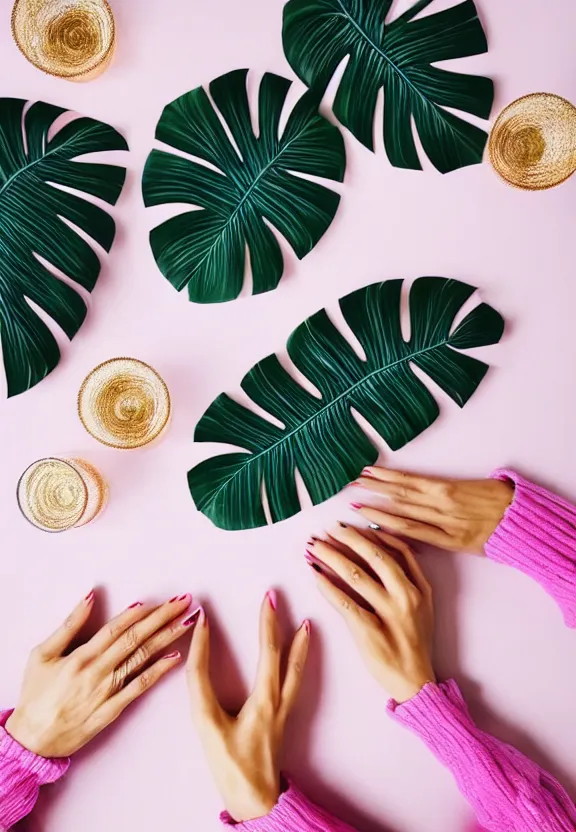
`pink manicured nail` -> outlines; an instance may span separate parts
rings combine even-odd
[[[273,610],[276,611],[277,609],[277,592],[274,590],[269,590],[267,593],[267,597],[270,605]]]
[[[129,606],[128,609],[132,609],[143,606],[143,602],[137,601]]]
[[[173,597],[169,602],[170,603],[182,602],[188,599],[192,599],[189,593],[182,595]]]
[[[349,486],[354,487],[363,487],[361,483],[356,481],[353,482],[349,484],[351,485]]]
[[[190,627],[196,624],[198,621],[202,612],[202,608],[199,608],[189,617],[182,622],[182,626],[186,627]]]
[[[88,604],[92,603],[95,597],[95,591],[91,590],[89,594],[86,596],[84,600],[86,604]]]
[[[170,660],[178,658],[180,658],[180,654],[181,655],[179,651],[175,651],[163,657],[165,661],[166,660]]]
[[[311,623],[309,620],[305,620],[304,623],[304,627],[306,632],[309,637],[311,633]]]
[[[369,468],[364,468],[362,472],[362,475],[369,476],[369,477],[372,476],[372,470]]]
[[[350,503],[350,507],[355,510],[359,510],[363,508],[363,505],[355,502],[351,502],[353,503]]]

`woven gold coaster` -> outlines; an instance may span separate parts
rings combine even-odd
[[[492,128],[488,146],[490,160],[497,173],[506,181],[516,187],[529,190],[542,190],[556,186],[571,176],[576,169],[576,108],[566,100],[553,94],[539,93],[526,96],[515,101],[502,111]]]
[[[87,81],[100,75],[111,61],[115,44],[115,26],[113,14],[107,0],[16,0],[12,14],[12,34],[17,45],[26,58],[35,66],[48,74],[74,81]]]
[[[155,370],[139,360],[128,358],[117,358],[106,362],[95,368],[83,382],[78,399],[79,416],[86,430],[96,439],[106,445],[120,449],[132,449],[147,445],[160,435],[168,423],[171,411],[170,396],[165,383]]]

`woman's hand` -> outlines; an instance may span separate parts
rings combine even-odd
[[[417,694],[425,684],[435,680],[431,656],[433,629],[433,608],[431,588],[407,545],[391,536],[381,532],[365,535],[358,530],[340,523],[330,534],[331,542],[316,540],[309,542],[308,562],[315,569],[318,585],[323,595],[343,616],[370,671],[385,690],[399,703],[405,702]],[[362,598],[372,611],[365,608],[351,598],[346,591],[333,584],[334,578]]]
[[[362,477],[355,483],[385,498],[386,502],[382,508],[377,509],[354,502],[351,506],[357,510],[371,523],[406,537],[446,549],[456,551],[464,550],[482,555],[486,543],[501,521],[514,496],[514,487],[511,482],[492,479],[473,481],[444,480],[407,474],[376,467],[365,469]]]
[[[310,639],[310,624],[306,620],[297,632],[289,649],[285,674],[281,670],[283,652],[277,618],[275,592],[269,592],[264,599],[260,614],[260,655],[255,686],[250,696],[238,714],[232,715],[223,710],[217,699],[210,679],[209,664],[210,636],[208,619],[202,610],[192,641],[188,662],[188,680],[193,717],[213,776],[228,812],[237,823],[268,815],[277,802],[281,791],[280,778],[280,759],[286,722],[298,695]]]
[[[145,693],[180,662],[181,656],[177,651],[155,660],[159,653],[189,630],[194,617],[183,618],[191,603],[191,595],[183,595],[156,608],[137,602],[111,621],[86,643],[70,651],[93,611],[95,595],[92,591],[74,610],[58,630],[47,640],[32,651],[26,670],[19,702],[6,724],[6,731],[21,745],[34,753],[47,758],[68,757],[85,745],[115,720],[130,703]]]

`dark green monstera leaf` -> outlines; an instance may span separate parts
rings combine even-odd
[[[409,341],[404,340],[400,324],[402,280],[393,280],[364,287],[340,300],[340,309],[367,357],[362,360],[323,309],[305,321],[290,336],[287,347],[290,359],[319,392],[316,396],[306,390],[283,368],[276,355],[270,355],[252,368],[242,381],[242,389],[259,406],[282,423],[282,428],[223,394],[214,401],[196,426],[195,441],[229,443],[247,451],[215,456],[197,465],[187,476],[196,507],[223,529],[247,529],[267,524],[262,492],[264,488],[272,523],[290,517],[301,509],[294,476],[298,470],[314,505],[334,495],[377,459],[378,452],[353,416],[351,407],[365,418],[393,450],[399,449],[429,427],[439,415],[439,407],[429,390],[413,372],[411,364],[420,369],[462,407],[472,396],[487,372],[487,364],[458,351],[499,342],[504,329],[503,318],[484,302],[476,307],[454,328],[455,316],[476,289],[464,283],[440,277],[422,277],[413,282],[409,297],[411,332]]]
[[[374,116],[379,89],[384,89],[384,142],[391,164],[401,168],[421,169],[412,126],[413,119],[425,152],[436,168],[443,173],[481,162],[487,137],[484,131],[446,109],[451,108],[483,118],[489,118],[493,101],[493,82],[488,78],[451,72],[437,66],[437,62],[480,54],[487,51],[487,41],[473,1],[467,0],[446,10],[413,19],[434,0],[419,0],[405,13],[391,22],[386,22],[394,0],[289,0],[284,9],[283,39],[286,56],[293,69],[307,85],[324,90],[342,60],[349,58],[334,101],[334,114],[367,148],[373,149]]]
[[[40,382],[59,363],[60,353],[53,335],[27,301],[35,303],[73,339],[82,324],[87,312],[84,301],[74,289],[51,272],[52,267],[88,291],[93,289],[100,272],[100,261],[91,246],[76,232],[77,228],[109,252],[115,235],[115,223],[111,216],[100,207],[60,186],[97,197],[110,204],[115,204],[122,190],[126,172],[123,167],[74,161],[77,157],[96,152],[129,149],[124,138],[109,125],[87,118],[76,118],[48,139],[52,125],[66,110],[39,101],[25,111],[27,101],[2,97],[0,101],[0,336],[9,397],[24,392]]]
[[[340,130],[318,114],[318,97],[308,91],[296,104],[281,133],[279,127],[282,111],[292,82],[275,74],[265,73],[259,87],[258,132],[254,132],[247,94],[247,70],[237,70],[215,80],[208,86],[212,100],[201,86],[166,106],[156,129],[157,139],[212,166],[174,154],[154,149],[148,158],[143,177],[143,193],[146,206],[168,203],[186,203],[201,209],[184,212],[156,227],[150,234],[151,249],[162,273],[179,292],[187,285],[190,300],[200,303],[232,301],[240,294],[244,283],[246,249],[249,253],[254,294],[270,291],[277,287],[284,270],[283,256],[274,229],[284,236],[300,260],[314,248],[333,220],[341,197],[326,187],[296,174],[309,174],[341,182],[345,172],[345,150]],[[228,125],[231,141],[221,119]]]

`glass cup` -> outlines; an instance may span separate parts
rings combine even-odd
[[[18,505],[25,518],[37,528],[47,532],[61,532],[86,525],[95,519],[103,510],[107,496],[107,486],[101,475],[92,465],[81,459],[47,458],[36,461],[28,467],[19,480],[17,490]]]
[[[169,391],[164,381],[153,368],[141,361],[131,358],[116,358],[107,361],[95,368],[82,383],[78,398],[78,414],[85,428],[93,438],[106,445],[118,449],[134,449],[143,447],[153,442],[163,434],[171,418],[171,405]]]

